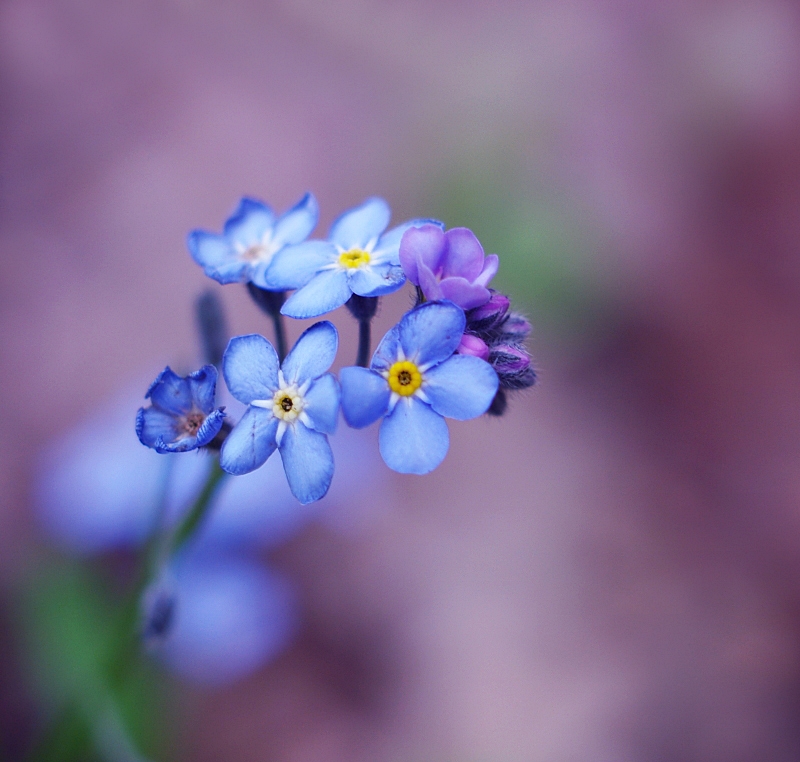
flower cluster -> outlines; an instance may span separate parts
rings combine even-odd
[[[488,286],[500,266],[497,254],[486,255],[474,232],[464,227],[447,230],[438,220],[414,219],[389,228],[390,210],[384,199],[370,198],[338,217],[325,239],[308,239],[318,220],[318,203],[310,193],[280,217],[262,202],[245,197],[219,234],[196,229],[188,237],[189,251],[209,276],[221,283],[244,282],[257,304],[274,319],[276,346],[257,333],[231,338],[220,364],[228,391],[247,408],[235,426],[223,421],[224,411],[213,406],[215,371],[210,365],[182,380],[167,368],[148,393],[152,406],[139,411],[136,428],[141,442],[163,453],[204,447],[218,450],[222,470],[240,476],[261,467],[277,449],[292,493],[303,505],[325,496],[334,475],[334,463],[328,437],[335,434],[340,407],[347,425],[358,429],[380,420],[379,449],[384,462],[400,473],[426,474],[441,463],[450,447],[446,417],[464,421],[487,413],[499,415],[507,408],[506,392],[531,386],[537,379],[524,343],[531,325],[511,309],[509,299]],[[357,365],[341,369],[338,380],[330,371],[338,350],[338,333],[330,321],[318,322],[305,331],[285,358],[283,316],[300,319],[319,317],[346,304],[359,323],[360,344]],[[369,361],[370,326],[378,298],[399,290],[407,280],[416,287],[417,303],[383,338]]]

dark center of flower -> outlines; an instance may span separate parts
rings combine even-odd
[[[397,380],[401,385],[406,386],[410,384],[412,380],[412,374],[407,370],[401,370],[398,374]]]
[[[186,434],[190,436],[195,436],[205,419],[205,415],[199,412],[195,412],[187,415],[184,420],[183,425],[183,429]]]
[[[289,396],[284,396],[280,401],[280,405],[282,409],[286,412],[292,411],[293,404],[292,400]]]

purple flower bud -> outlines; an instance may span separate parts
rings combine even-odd
[[[510,301],[508,297],[497,292],[491,292],[491,296],[488,302],[469,311],[467,318],[468,324],[471,329],[478,332],[490,330],[498,326],[504,319],[508,311],[510,305]]]
[[[460,354],[474,356],[487,361],[489,357],[489,347],[480,337],[465,333],[462,337],[459,345],[455,351]]]
[[[503,337],[512,342],[516,342],[524,340],[531,333],[531,326],[528,320],[523,316],[518,313],[511,312],[502,326]]]
[[[510,389],[520,389],[532,386],[536,380],[536,374],[531,365],[531,360],[526,350],[518,345],[503,344],[492,347],[489,358],[489,362],[498,374],[501,388]]]
[[[428,224],[410,228],[403,234],[399,249],[399,259],[407,278],[415,285],[419,286],[429,301],[450,300],[465,310],[476,308],[489,301],[491,293],[487,287],[490,280],[497,272],[499,259],[494,253],[484,257],[483,248],[473,233],[465,228],[453,228],[445,233],[437,225]]]

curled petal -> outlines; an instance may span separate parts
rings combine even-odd
[[[438,270],[442,256],[445,250],[445,234],[440,226],[433,224],[426,224],[419,227],[411,227],[405,231],[402,237],[399,249],[399,260],[408,279],[416,285],[421,285],[418,269],[420,264],[424,264],[432,273]]]
[[[173,415],[182,415],[188,413],[192,408],[193,403],[191,390],[188,380],[177,375],[168,366],[159,375],[147,391],[145,398],[149,398],[156,408]]]
[[[489,299],[491,295],[488,289],[483,286],[471,283],[466,279],[462,277],[449,277],[440,281],[439,288],[443,298],[451,301],[466,310],[480,306],[486,303]]]
[[[470,282],[475,280],[481,273],[484,261],[484,250],[477,238],[471,230],[462,227],[449,230],[445,235],[447,247],[441,263],[441,277],[445,278],[453,276],[466,278]]]

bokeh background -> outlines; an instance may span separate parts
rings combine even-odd
[[[293,646],[248,678],[217,690],[174,681],[167,704],[169,758],[193,760],[592,762],[791,762],[800,754],[800,9],[781,0],[697,2],[379,0],[48,2],[5,0],[0,6],[0,333],[2,337],[0,441],[0,736],[10,758],[21,755],[43,721],[17,605],[26,580],[52,551],[33,506],[45,448],[133,380],[151,377],[166,363],[188,369],[197,357],[192,301],[209,283],[184,250],[190,228],[218,229],[241,195],[256,195],[283,210],[309,189],[321,200],[321,232],[343,210],[376,193],[389,200],[397,221],[420,214],[471,227],[502,264],[495,284],[531,316],[540,386],[513,399],[505,418],[451,425],[452,447],[443,467],[421,479],[388,472],[355,498],[357,522],[311,522],[268,558],[300,591],[303,621]],[[241,287],[218,287],[236,333],[269,329]],[[344,310],[333,317],[343,333],[342,363],[355,353],[353,324]],[[378,334],[408,306],[398,297],[384,301]]]

